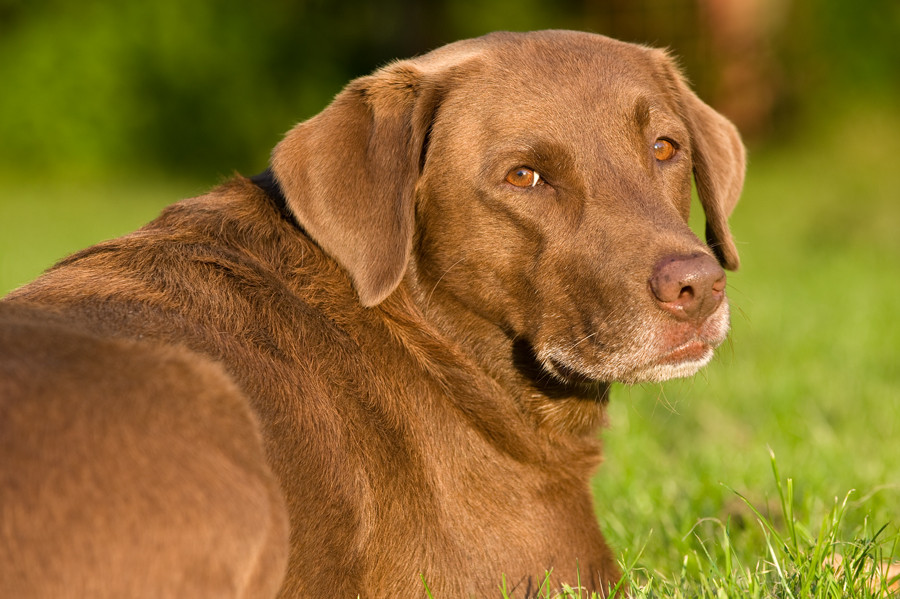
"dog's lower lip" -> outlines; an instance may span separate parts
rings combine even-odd
[[[659,364],[677,364],[685,362],[700,360],[706,356],[712,349],[711,345],[699,340],[693,340],[679,346],[663,355],[658,361]]]

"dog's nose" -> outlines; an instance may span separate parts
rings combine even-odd
[[[649,281],[650,288],[659,305],[680,320],[700,322],[714,312],[723,300],[726,283],[726,274],[714,258],[706,254],[698,253],[685,256],[670,256],[663,259],[657,264]]]

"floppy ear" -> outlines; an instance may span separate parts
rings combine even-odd
[[[746,163],[746,153],[737,128],[727,119],[702,101],[687,85],[667,54],[663,53],[663,58],[670,80],[674,82],[686,121],[690,129],[694,176],[700,200],[706,216],[706,240],[722,266],[730,270],[736,270],[739,265],[739,256],[727,221],[739,199],[743,186]]]
[[[423,60],[398,62],[351,82],[323,112],[292,129],[273,151],[272,168],[285,196],[288,206],[307,233],[350,274],[361,303],[367,307],[379,304],[394,290],[403,277],[411,250],[414,224],[414,194],[429,128],[441,96],[440,72],[436,73],[432,62]]]
[[[728,223],[728,219],[739,199],[743,186],[746,164],[745,150],[737,129],[731,122],[703,102],[690,90],[685,91],[685,106],[691,129],[694,175],[699,197],[706,215],[706,236],[707,242],[725,269],[736,270],[739,266],[739,256]]]

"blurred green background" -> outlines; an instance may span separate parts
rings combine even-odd
[[[394,59],[418,54],[450,41],[500,29],[574,28],[674,50],[700,95],[739,124],[751,152],[745,195],[731,220],[744,264],[729,280],[734,332],[714,364],[692,380],[616,389],[609,430],[604,433],[607,460],[595,480],[598,514],[615,547],[634,556],[642,546],[650,568],[681,569],[683,556],[718,533],[697,523],[728,522],[749,555],[765,556],[758,533],[728,487],[740,490],[765,510],[774,493],[768,450],[776,452],[783,474],[795,478],[799,517],[815,524],[836,497],[856,489],[850,523],[890,523],[895,536],[900,515],[900,171],[900,2],[825,0],[510,0],[256,1],[0,0],[0,295],[29,280],[67,252],[135,228],[181,197],[200,193],[236,171],[249,175],[265,168],[270,149],[293,124],[320,111],[347,81]]]
[[[319,111],[347,81],[393,59],[415,55],[451,41],[499,29],[573,28],[599,32],[630,41],[673,48],[701,94],[738,121],[751,142],[779,141],[829,116],[835,104],[894,98],[900,85],[900,6],[892,0],[851,3],[835,0],[486,0],[381,0],[240,1],[236,0],[156,0],[152,3],[103,0],[0,0],[0,163],[5,178],[108,178],[110,173],[210,179],[236,170],[251,171],[264,167],[268,150],[293,123]]]

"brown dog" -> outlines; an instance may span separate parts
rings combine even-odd
[[[237,178],[206,195],[174,204],[143,229],[72,255],[0,304],[0,595],[12,597],[423,597],[423,577],[436,598],[495,596],[503,575],[516,596],[532,596],[552,568],[552,585],[567,582],[606,592],[620,573],[598,529],[587,482],[600,457],[596,438],[611,381],[654,381],[693,373],[708,361],[729,327],[724,272],[739,260],[726,221],[741,192],[745,155],[735,128],[690,92],[666,53],[589,34],[559,31],[492,35],[451,45],[353,81],[324,112],[294,128],[274,151],[271,170],[253,180]],[[707,247],[687,227],[693,170],[707,219]]]

